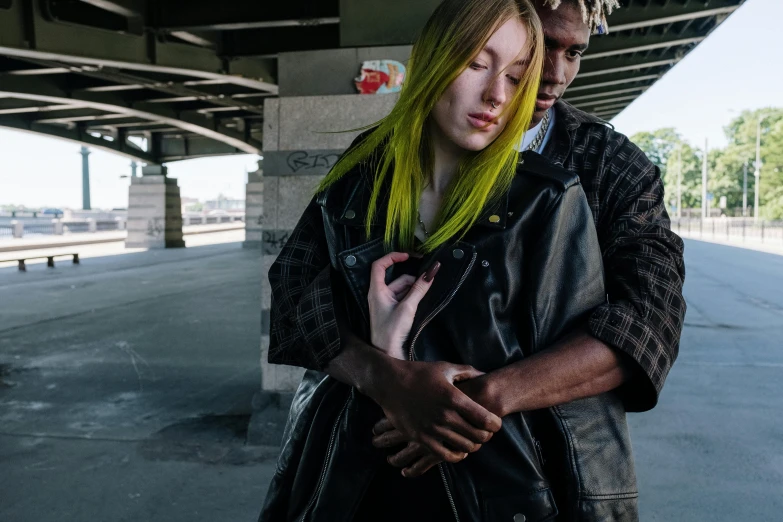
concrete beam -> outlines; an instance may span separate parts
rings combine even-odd
[[[332,24],[339,24],[339,3],[335,0],[319,0],[315,2],[249,2],[245,0],[222,0],[217,10],[214,0],[159,0],[151,3],[150,25],[163,30],[174,30],[227,31],[277,27]]]
[[[613,102],[618,102],[623,101],[626,105],[630,105],[634,101],[639,98],[640,94],[633,94],[631,95],[614,97],[607,99],[602,99],[591,101],[572,103],[573,106],[584,111],[589,112],[602,105]]]
[[[621,55],[667,48],[687,46],[699,43],[704,40],[707,36],[696,36],[684,38],[667,36],[660,38],[649,38],[641,39],[636,37],[630,38],[625,41],[621,36],[612,40],[606,40],[610,42],[599,46],[591,47],[587,54],[582,57],[582,61],[592,60]],[[642,41],[658,40],[655,43],[641,44]]]
[[[143,0],[80,0],[83,2],[118,15],[126,17],[133,17],[142,16],[144,7]]]
[[[568,92],[575,92],[613,86],[630,83],[643,82],[648,82],[656,80],[660,78],[661,74],[653,74],[649,75],[636,75],[617,80],[581,85],[569,87]]]
[[[114,114],[120,114],[124,116],[159,122],[221,142],[245,152],[257,154],[261,149],[261,143],[254,140],[245,141],[246,137],[242,134],[225,129],[217,130],[218,125],[215,119],[192,111],[184,112],[177,112],[163,104],[133,103],[113,93],[104,93],[86,92],[76,97],[72,94],[61,89],[58,85],[40,77],[11,77],[6,78],[0,86],[0,95],[8,95],[18,98],[56,104],[65,104],[75,99],[84,107]]]
[[[671,59],[659,60],[650,62],[646,62],[639,59],[637,64],[604,68],[588,72],[580,72],[577,76],[576,80],[604,75],[615,74],[624,72],[635,71],[657,67],[672,66],[679,61],[676,57]]]
[[[91,135],[84,129],[80,128],[70,129],[37,123],[15,116],[0,116],[0,126],[24,132],[39,134],[87,145],[91,148],[122,155],[130,159],[146,163],[158,163],[159,159],[148,153],[136,147],[131,143],[123,140],[108,141]]]
[[[580,61],[584,62],[609,57],[621,56],[637,52],[688,45],[699,42],[707,36],[705,32],[692,27],[677,33],[668,32],[664,34],[654,33],[642,35],[625,32],[591,39],[590,46]],[[670,58],[675,56],[665,56]]]
[[[384,45],[411,45],[413,41],[441,0],[397,0],[393,2],[386,0],[340,0],[340,47],[364,47]]]
[[[608,19],[610,34],[634,29],[666,24],[729,13],[737,9],[743,0],[711,0],[708,2],[704,1],[676,2],[666,2],[662,3],[650,2],[644,7],[635,5],[631,7],[618,9]]]
[[[647,85],[645,86],[639,86],[631,88],[607,91],[585,95],[575,96],[569,96],[565,97],[565,101],[572,103],[585,100],[608,97],[633,92],[645,92],[650,87]]]
[[[93,27],[59,23],[47,18],[42,10],[42,2],[13,2],[8,10],[0,12],[0,55],[36,60],[52,60],[62,62],[186,76],[204,79],[225,79],[232,83],[261,91],[278,92],[267,62],[251,59],[226,60],[214,51],[182,43],[162,42],[155,38],[109,31]]]

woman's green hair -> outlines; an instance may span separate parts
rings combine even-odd
[[[385,177],[391,175],[384,241],[390,249],[396,236],[398,248],[407,252],[414,249],[418,207],[424,183],[432,171],[433,153],[427,122],[433,108],[445,91],[484,47],[496,29],[510,19],[518,19],[527,30],[526,48],[521,50],[526,66],[514,95],[503,111],[508,113],[507,124],[497,138],[483,150],[466,154],[459,165],[459,171],[448,188],[435,221],[437,227],[421,247],[422,252],[431,252],[448,241],[461,238],[477,220],[486,204],[507,192],[515,174],[519,153],[516,149],[532,118],[543,64],[543,35],[540,22],[527,0],[445,0],[438,7],[428,21],[413,48],[408,65],[408,74],[398,101],[393,109],[364,140],[344,154],[317,188],[317,193],[325,190],[361,162],[368,161],[375,165],[374,183],[365,225],[368,238]]]

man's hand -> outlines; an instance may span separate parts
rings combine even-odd
[[[478,377],[483,373],[469,366],[440,362],[417,362],[390,360],[375,374],[378,378],[367,394],[381,406],[390,424],[396,428],[395,440],[415,442],[431,451],[440,460],[454,463],[463,460],[468,452],[475,451],[501,428],[501,419],[469,398],[454,384]],[[379,431],[379,436],[383,438],[384,434]]]
[[[402,431],[396,428],[392,421],[387,417],[378,422],[373,429],[373,445],[382,449],[392,449],[405,444],[404,448],[387,459],[390,464],[399,468],[403,468],[402,473],[404,477],[417,477],[423,474],[434,466],[446,460],[442,458],[427,446],[419,442],[406,437]],[[478,377],[459,382],[456,386],[475,402],[489,408],[489,412],[493,410],[498,416],[502,416],[502,412],[498,411],[494,405],[498,402],[494,398],[487,377],[483,375]],[[475,444],[471,449],[461,448],[467,450],[462,455],[462,460],[470,453],[477,451],[486,440],[479,444]]]

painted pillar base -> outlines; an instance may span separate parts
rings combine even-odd
[[[182,231],[181,201],[179,188],[176,179],[165,177],[165,167],[144,167],[144,176],[131,178],[128,209],[126,248],[180,248],[185,246]]]
[[[262,249],[263,225],[264,191],[264,182],[263,171],[261,167],[261,161],[259,161],[259,167],[257,171],[248,173],[248,182],[246,186],[245,215],[245,240],[243,243],[243,248]]]

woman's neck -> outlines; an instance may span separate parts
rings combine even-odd
[[[452,180],[457,173],[460,162],[466,151],[457,146],[441,133],[433,122],[431,131],[433,150],[433,170],[428,185],[424,190],[429,190],[436,193],[439,196],[443,196]]]

